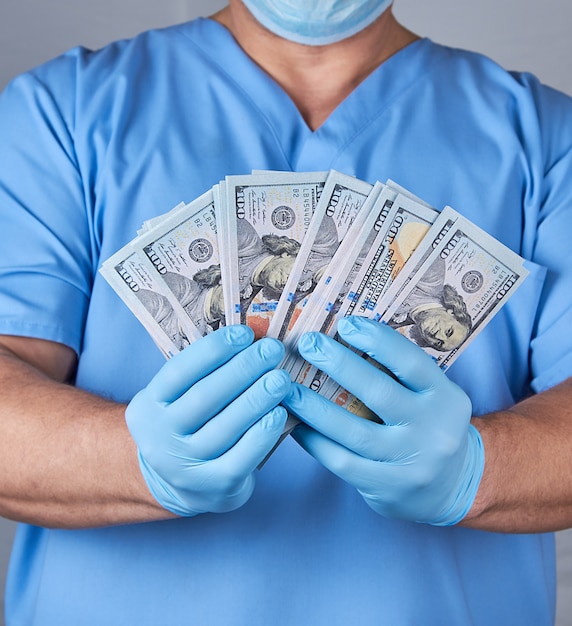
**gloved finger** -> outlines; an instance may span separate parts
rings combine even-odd
[[[217,485],[217,490],[223,493],[231,494],[240,489],[245,477],[251,475],[258,466],[273,448],[283,431],[287,416],[287,411],[283,407],[279,406],[274,408],[251,426],[237,442],[234,446],[216,459],[203,463],[200,469],[201,474],[195,470],[195,479],[204,482],[209,481]]]
[[[455,418],[447,425],[453,431],[463,432],[472,413],[472,406],[469,398],[461,388],[451,381],[437,365],[430,356],[412,342],[390,327],[358,316],[351,316],[342,320],[339,336],[387,367],[410,392],[401,394],[401,404],[390,406],[385,398],[376,393],[376,387],[364,390],[358,397],[380,415],[387,423],[394,423],[402,419],[412,422],[429,415],[443,419],[447,416]],[[373,409],[368,403],[373,403]],[[361,373],[356,371],[357,377]]]
[[[340,343],[320,333],[312,332],[303,335],[298,342],[298,349],[301,356],[321,370],[358,398],[386,423],[391,424],[399,423],[410,416],[415,400],[413,392],[406,388],[383,371]]]
[[[188,453],[191,458],[206,460],[217,458],[233,447],[251,426],[280,403],[290,389],[290,376],[285,370],[272,370],[264,375],[235,400],[193,434],[188,437]]]
[[[183,394],[194,384],[229,360],[252,343],[254,339],[254,332],[246,326],[236,325],[219,329],[189,346],[166,363],[159,371],[147,386],[147,390],[153,400],[165,403],[171,403]]]
[[[341,445],[364,458],[374,460],[391,460],[400,455],[403,449],[403,445],[401,432],[403,427],[378,424],[357,416],[301,385],[293,383],[289,392],[282,402],[287,409],[305,423],[329,439]]]
[[[425,391],[439,384],[443,377],[443,373],[428,355],[414,343],[387,325],[359,316],[349,316],[339,321],[338,332],[342,339],[368,355],[391,371],[401,383],[410,389],[417,392]]]
[[[284,356],[284,347],[277,339],[263,338],[236,355],[206,377],[196,382],[193,387],[171,404],[167,410],[169,422],[174,431],[182,435],[194,433],[231,403],[263,375],[276,367]]]

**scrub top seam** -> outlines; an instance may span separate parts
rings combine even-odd
[[[178,31],[182,36],[186,37],[196,49],[202,57],[218,68],[218,69],[236,88],[250,104],[253,109],[259,112],[261,117],[269,128],[286,162],[291,170],[293,169],[291,160],[287,154],[277,133],[274,126],[270,121],[267,115],[256,103],[248,93],[220,63],[211,56],[185,32]],[[249,61],[252,62],[249,57]]]
[[[23,321],[17,318],[6,318],[0,318],[0,334],[5,334],[20,337],[26,337],[51,341],[65,345],[72,349],[78,354],[81,352],[80,347],[81,343],[75,333],[70,331],[66,326],[55,324],[40,324],[27,321]]]

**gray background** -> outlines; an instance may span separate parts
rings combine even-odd
[[[523,0],[396,0],[394,11],[397,17],[412,30],[442,43],[466,48],[487,54],[508,69],[531,71],[548,84],[572,95],[572,73],[569,68],[572,54],[570,31],[572,4],[567,0],[547,0],[541,1]],[[0,89],[15,75],[76,45],[95,48],[115,39],[128,37],[148,28],[159,27],[212,13],[227,3],[223,0],[67,0],[0,0]],[[558,551],[558,626],[572,626],[572,531],[557,533]],[[0,586],[4,585],[4,575],[14,528],[13,523],[0,519]]]

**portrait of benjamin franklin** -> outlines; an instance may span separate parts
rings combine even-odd
[[[463,298],[458,293],[455,288],[448,284],[444,284],[445,276],[445,261],[439,257],[425,273],[389,320],[388,325],[397,329],[407,327],[407,335],[420,347],[429,347],[441,352],[447,352],[459,347],[469,337],[472,327],[472,321]]]

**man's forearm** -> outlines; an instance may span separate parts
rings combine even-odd
[[[461,525],[485,530],[522,533],[552,531],[572,526],[572,378],[551,390],[529,398],[509,410],[473,419],[473,423],[481,433],[485,448],[485,467],[483,477],[473,507]]]
[[[0,356],[0,488],[0,514],[11,519],[49,527],[78,528],[165,519],[173,516],[160,507],[149,493],[138,467],[136,448],[125,424],[124,407],[52,380],[11,354],[4,351]]]

